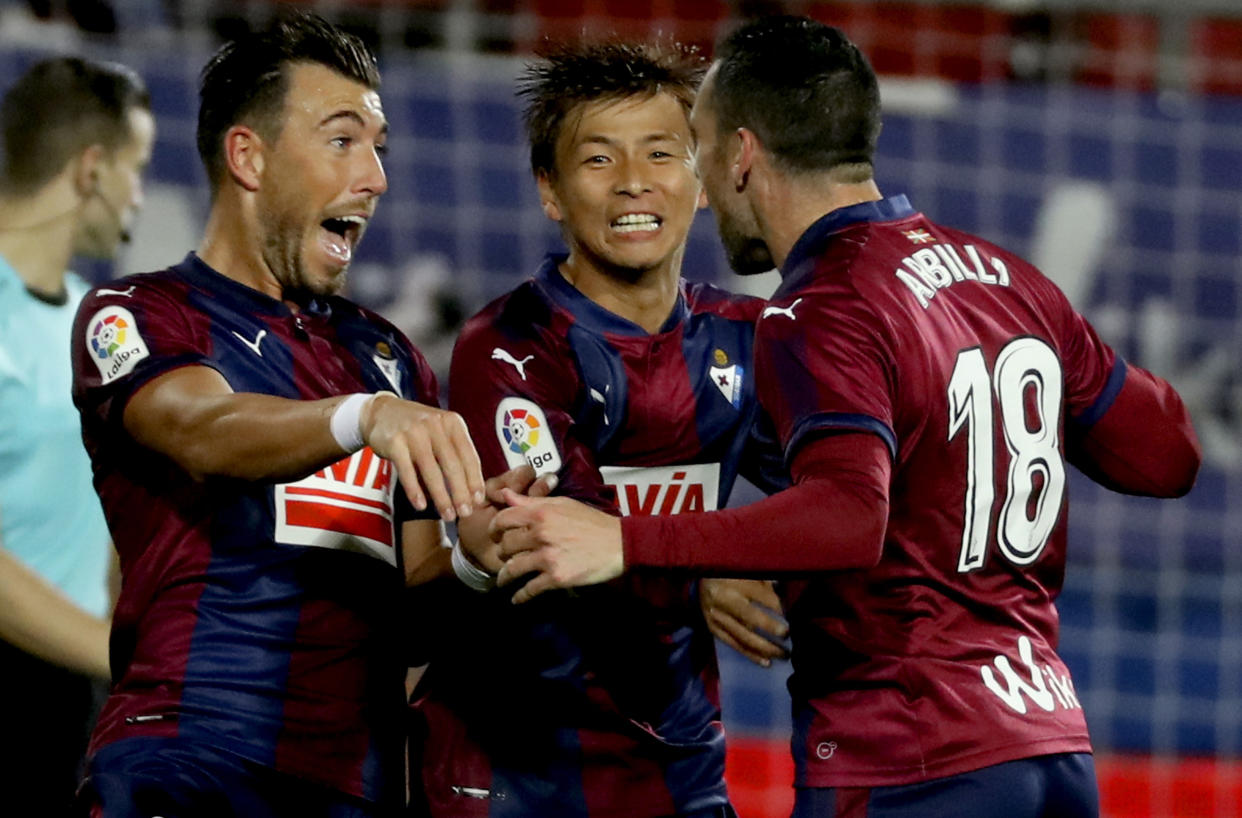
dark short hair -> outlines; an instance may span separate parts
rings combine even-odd
[[[150,109],[150,99],[144,84],[135,71],[118,64],[92,61],[74,57],[61,57],[39,61],[17,80],[0,104],[0,125],[3,141],[3,166],[0,182],[4,191],[18,196],[36,191],[57,175],[73,157],[91,145],[99,144],[110,152],[125,144],[133,137],[128,116],[132,108]]]
[[[726,37],[717,51],[718,67],[711,90],[711,100],[721,134],[743,127],[753,131],[782,166],[791,171],[822,171],[845,168],[858,182],[870,177],[881,122],[879,90],[876,75],[864,55],[839,29],[802,17],[772,16],[749,22]]]
[[[595,101],[670,93],[689,112],[706,67],[704,60],[695,49],[673,42],[628,43],[616,41],[547,45],[539,50],[538,60],[527,65],[519,81],[518,96],[526,102],[523,117],[529,141],[531,166],[534,172],[555,175],[555,147],[565,120],[579,106]]]
[[[239,123],[246,123],[268,139],[279,137],[290,66],[299,63],[320,64],[373,90],[379,89],[380,79],[375,57],[361,40],[313,14],[294,13],[280,16],[264,30],[246,34],[223,45],[204,67],[200,80],[200,103],[197,131],[197,146],[213,190],[217,189],[224,176],[223,138],[228,129]]]

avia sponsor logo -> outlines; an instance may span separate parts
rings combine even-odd
[[[1018,714],[1026,714],[1028,710],[1027,700],[1045,712],[1051,712],[1059,706],[1064,709],[1082,709],[1068,673],[1058,676],[1056,670],[1049,664],[1038,664],[1034,658],[1031,640],[1026,636],[1021,636],[1018,641],[1018,653],[1020,661],[1026,667],[1021,671],[1016,669],[1006,655],[997,655],[994,662],[996,673],[991,665],[984,665],[981,669],[981,676],[986,687]]]
[[[616,505],[624,516],[667,515],[692,512],[713,511],[717,509],[720,477],[720,463],[643,467],[602,466],[600,471]]]
[[[498,404],[495,416],[495,427],[497,438],[510,469],[529,463],[538,475],[557,472],[561,468],[562,462],[556,443],[543,410],[535,403],[525,398],[507,397]]]
[[[85,342],[91,358],[98,368],[103,384],[107,384],[131,372],[138,362],[150,354],[137,328],[137,323],[129,310],[118,306],[106,306],[99,310],[87,323]]]
[[[363,553],[396,565],[393,511],[394,477],[391,463],[375,454],[369,446],[295,483],[281,484],[274,487],[275,515],[275,541],[284,544],[328,548]]]

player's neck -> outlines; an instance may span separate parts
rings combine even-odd
[[[257,221],[244,215],[245,203],[222,201],[230,193],[222,190],[212,208],[197,254],[203,262],[224,276],[279,300],[283,300],[283,287],[268,268],[261,252],[261,245],[254,227]]]
[[[54,181],[33,195],[21,197],[0,197],[0,255],[13,267],[28,289],[43,295],[56,296],[63,293],[65,273],[73,253],[74,241],[82,203],[67,186]]]
[[[632,274],[628,271],[606,269],[604,265],[588,259],[581,253],[572,252],[559,268],[561,275],[578,290],[600,306],[654,334],[665,324],[677,300],[683,247],[674,258],[656,268]]]
[[[813,178],[783,176],[771,185],[767,196],[756,202],[756,212],[765,241],[777,266],[781,268],[796,243],[810,226],[831,211],[868,201],[878,201],[884,198],[874,180],[858,183],[840,183],[832,181],[830,177]]]

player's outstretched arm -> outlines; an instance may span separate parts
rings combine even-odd
[[[348,453],[334,436],[331,425],[334,413],[347,398],[339,397],[312,401],[294,400],[250,393],[235,393],[221,374],[207,366],[187,366],[165,373],[139,388],[126,405],[123,419],[126,430],[139,444],[165,455],[197,479],[219,476],[258,481],[284,481],[298,479],[339,460]],[[478,457],[460,415],[381,393],[364,405],[357,419],[361,441],[392,462],[411,503],[419,510],[426,509],[428,497],[444,519],[452,520],[484,501],[484,485]]]
[[[880,559],[888,513],[888,490],[891,469],[890,454],[881,438],[865,432],[817,438],[804,444],[792,464],[795,486],[747,506],[697,514],[616,518],[566,498],[528,499],[506,491],[506,500],[514,506],[498,513],[491,523],[491,536],[499,541],[506,564],[497,581],[502,585],[533,572],[534,576],[512,599],[521,603],[547,590],[600,583],[617,577],[628,567],[678,568],[709,574],[767,577],[775,574],[864,569],[875,566]]]
[[[1127,364],[1124,383],[1109,407],[1093,425],[1069,435],[1067,449],[1068,460],[1098,483],[1118,492],[1158,497],[1181,497],[1193,487],[1202,459],[1201,448],[1185,404],[1170,384],[1143,369]]]
[[[788,625],[775,614],[781,612],[781,603],[771,581],[727,578],[702,579],[699,586],[699,599],[706,623],[714,636],[757,665],[769,668],[772,660],[786,658],[787,650],[781,642],[788,634]]]

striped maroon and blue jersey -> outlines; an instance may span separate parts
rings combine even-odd
[[[688,578],[637,574],[605,586],[544,595],[528,605],[512,606],[505,591],[482,595],[460,590],[453,613],[440,617],[459,625],[434,654],[415,703],[423,756],[415,759],[432,815],[647,817],[718,808],[727,803],[715,649]],[[488,306],[467,324],[455,347],[450,380],[450,406],[465,417],[488,475],[529,461],[538,471],[559,473],[557,492],[623,514],[672,514],[711,510],[724,504],[739,471],[766,489],[781,484],[779,453],[756,432],[758,408],[751,368],[754,324],[764,302],[703,284],[682,283],[674,310],[659,330],[653,334],[591,301],[562,277],[552,256],[533,278]]]
[[[1035,755],[1090,751],[1087,725],[1068,670],[1057,652],[1058,616],[1054,603],[1062,586],[1066,562],[1067,436],[1096,422],[1120,390],[1128,369],[1052,283],[1030,264],[983,239],[934,224],[899,197],[837,209],[812,225],[794,246],[782,270],[783,281],[757,325],[756,364],[760,397],[791,459],[804,441],[826,433],[863,432],[883,440],[893,459],[889,514],[880,563],[867,571],[833,573],[783,586],[793,643],[794,750],[798,786],[851,787],[902,785]]]
[[[91,752],[132,736],[177,736],[193,739],[268,767],[368,799],[401,803],[405,664],[397,649],[402,586],[396,477],[391,465],[366,448],[314,474],[282,485],[212,477],[197,481],[167,458],[135,443],[122,425],[126,402],[143,384],[180,366],[208,366],[219,372],[235,391],[309,400],[385,389],[425,403],[436,403],[436,383],[423,358],[393,325],[341,298],[329,296],[295,313],[282,302],[221,275],[193,255],[165,271],[122,278],[90,292],[81,305],[74,329],[74,396],[103,506],[121,563],[123,585],[114,616],[111,641],[113,686],[92,738]]]

